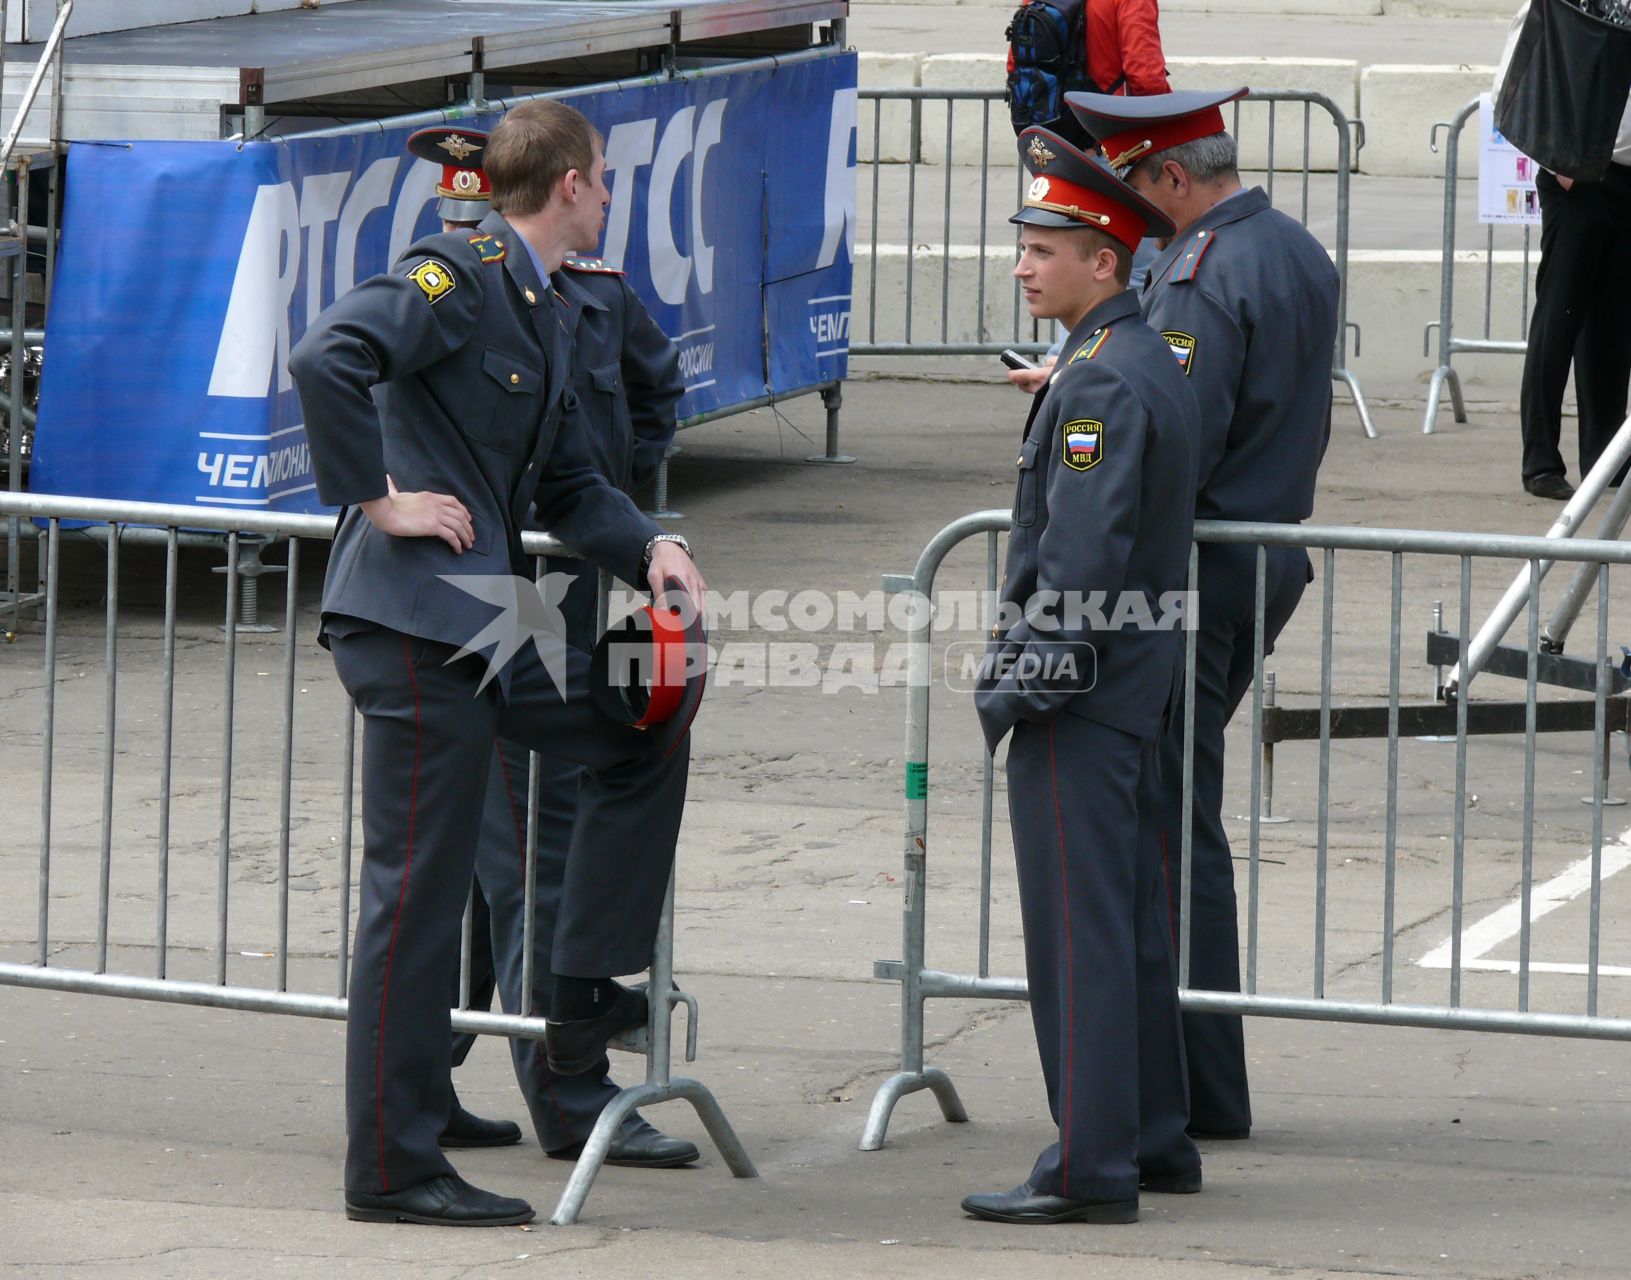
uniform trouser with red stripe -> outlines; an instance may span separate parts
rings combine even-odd
[[[507,701],[496,682],[477,692],[486,665],[480,656],[450,663],[456,648],[379,627],[331,638],[337,672],[364,718],[363,801],[364,850],[347,1028],[347,1190],[373,1194],[398,1190],[452,1170],[436,1141],[448,1115],[451,1032],[447,976],[456,969],[462,909],[469,889],[495,737],[500,735],[587,767],[566,864],[551,968],[574,977],[602,977],[632,973],[648,966],[683,810],[689,739],[667,754],[653,749],[653,738],[601,716],[588,699],[587,654],[568,647],[567,697],[559,696],[530,645],[513,661]]]
[[[1194,990],[1240,991],[1240,973],[1237,907],[1231,851],[1222,816],[1226,728],[1254,679],[1256,548],[1202,543],[1199,554],[1195,727],[1193,760],[1190,953],[1189,984]],[[1192,1125],[1196,1130],[1216,1133],[1249,1131],[1252,1121],[1242,1019],[1238,1014],[1188,1013],[1183,1018]],[[1174,919],[1179,918],[1182,892],[1181,839],[1184,715],[1179,707],[1161,744],[1162,804]],[[1268,547],[1265,577],[1265,644],[1267,653],[1292,615],[1307,583],[1309,560],[1301,548]]]
[[[1014,729],[1007,761],[1010,813],[1018,871],[1031,1011],[1051,1114],[1059,1137],[1040,1155],[1028,1180],[1037,1191],[1079,1200],[1135,1200],[1140,1172],[1180,1173],[1200,1168],[1199,1153],[1184,1133],[1188,1111],[1176,983],[1156,809],[1154,743],[1066,712],[1047,724],[1022,722]]]

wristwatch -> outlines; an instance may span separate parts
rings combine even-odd
[[[643,573],[650,570],[653,554],[657,544],[666,542],[675,544],[690,557],[692,554],[690,546],[686,538],[678,534],[666,533],[661,533],[652,537],[645,546],[643,553],[641,567]]]

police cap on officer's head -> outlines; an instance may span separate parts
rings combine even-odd
[[[1165,237],[1173,235],[1174,225],[1160,210],[1121,181],[1098,158],[1090,156],[1059,135],[1039,126],[1026,129],[1018,139],[1021,162],[1029,176],[1022,209],[1009,220],[1014,223],[1063,228],[1095,227],[1133,250],[1146,235]]]
[[[1226,91],[1204,90],[1132,97],[1085,93],[1067,93],[1066,103],[1082,125],[1098,139],[1110,167],[1118,173],[1143,158],[1195,140],[1226,132],[1221,105],[1245,97],[1250,89],[1244,88]]]
[[[440,198],[438,216],[447,222],[480,222],[491,209],[491,186],[481,165],[489,136],[483,131],[444,125],[417,131],[409,137],[407,145],[410,154],[443,166],[442,179],[435,189]]]

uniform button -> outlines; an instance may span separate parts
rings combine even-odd
[[[1023,455],[1016,458],[1016,466],[1021,467],[1023,466]]]
[[[536,466],[536,462],[529,462],[529,463],[526,469],[529,472],[533,471]]]
[[[526,300],[531,304],[536,303],[536,294],[529,288],[525,290]]]
[[[504,248],[504,243],[500,240],[495,240],[495,247],[502,249]]]
[[[511,384],[518,384],[520,380],[518,373],[511,373],[509,381],[510,380]]]

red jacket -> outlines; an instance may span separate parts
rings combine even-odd
[[[1125,84],[1114,91],[1131,96],[1143,96],[1170,92],[1158,26],[1158,0],[1086,0],[1086,23],[1089,75],[1100,86],[1110,86],[1125,75]]]

